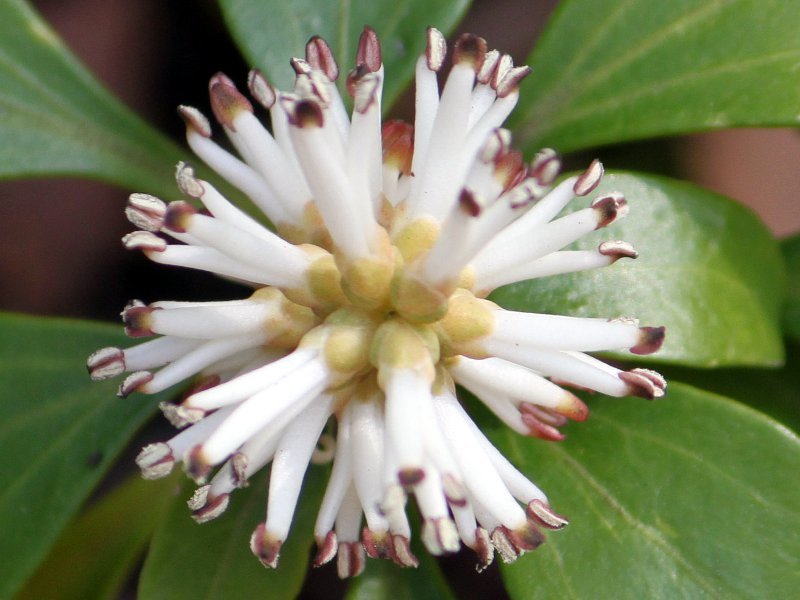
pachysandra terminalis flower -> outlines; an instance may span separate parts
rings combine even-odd
[[[440,32],[430,28],[426,50],[416,63],[416,112],[414,124],[380,120],[384,71],[378,38],[368,27],[359,40],[356,68],[345,77],[354,108],[350,117],[337,90],[338,67],[328,45],[318,36],[308,42],[305,59],[291,60],[297,78],[292,92],[278,92],[255,70],[248,79],[251,96],[270,113],[271,132],[254,115],[252,105],[223,74],[210,79],[210,97],[215,115],[241,159],[214,143],[208,121],[196,108],[180,107],[190,147],[209,166],[253,201],[275,227],[267,228],[237,208],[185,163],[177,167],[178,188],[205,208],[182,201],[167,203],[146,194],[132,194],[126,213],[139,230],[124,237],[124,245],[160,263],[203,270],[246,283],[255,291],[247,298],[227,302],[131,301],[122,314],[130,337],[157,336],[135,347],[100,349],[87,361],[92,378],[100,381],[129,371],[119,394],[156,393],[197,375],[194,386],[180,404],[163,403],[162,412],[181,431],[166,442],[147,445],[136,459],[146,479],[166,476],[177,462],[201,486],[188,502],[196,521],[205,522],[224,513],[231,493],[271,461],[266,520],[256,526],[249,545],[265,566],[275,567],[288,532],[308,464],[326,453],[334,462],[315,526],[318,566],[336,557],[340,576],[354,576],[364,568],[365,556],[387,558],[403,566],[416,566],[405,505],[413,496],[422,518],[421,541],[433,555],[457,551],[462,543],[477,552],[480,568],[490,564],[496,551],[507,562],[543,542],[542,529],[560,529],[568,522],[552,509],[545,494],[493,447],[457,400],[456,384],[468,389],[516,433],[557,441],[566,419],[585,420],[588,408],[562,385],[620,396],[662,397],[666,382],[646,368],[623,371],[592,357],[586,352],[627,349],[638,355],[656,351],[664,336],[663,327],[640,327],[634,318],[593,319],[506,311],[485,298],[498,286],[537,277],[602,267],[637,254],[625,241],[606,241],[592,251],[561,250],[580,237],[626,216],[626,200],[616,192],[585,200],[586,207],[559,217],[566,204],[589,198],[603,174],[597,161],[581,175],[555,183],[561,162],[552,150],[543,150],[527,165],[501,126],[517,102],[519,82],[529,73],[473,35],[461,35],[452,51],[452,68],[440,91],[437,77],[448,49]]]

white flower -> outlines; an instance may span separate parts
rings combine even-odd
[[[168,204],[145,194],[132,194],[126,215],[140,230],[123,238],[126,247],[140,249],[155,262],[204,270],[247,283],[256,290],[246,299],[227,302],[131,302],[122,315],[129,336],[160,336],[128,349],[104,348],[88,358],[89,373],[98,381],[129,371],[119,394],[159,392],[198,374],[199,381],[182,403],[161,405],[166,418],[183,430],[170,440],[145,447],[137,459],[145,478],[165,477],[178,461],[201,486],[188,503],[196,520],[204,523],[225,511],[230,493],[266,464],[272,462],[267,515],[252,534],[251,549],[266,566],[274,567],[289,530],[306,468],[316,453],[333,455],[333,469],[315,526],[319,566],[337,555],[340,576],[358,575],[367,555],[414,567],[405,503],[412,494],[423,518],[421,539],[432,554],[458,551],[462,542],[477,552],[481,568],[491,563],[495,549],[507,562],[544,541],[540,529],[560,529],[567,521],[552,510],[546,496],[491,445],[456,399],[456,383],[475,393],[507,425],[521,434],[559,441],[566,418],[585,420],[589,410],[561,384],[617,396],[633,394],[653,398],[663,395],[666,382],[651,370],[620,371],[585,353],[622,348],[644,354],[658,349],[664,328],[639,327],[634,318],[590,319],[506,311],[484,298],[495,288],[515,281],[604,266],[637,253],[625,242],[608,241],[592,251],[561,250],[573,241],[624,216],[628,207],[619,193],[596,197],[585,209],[556,217],[570,201],[590,195],[603,175],[596,160],[585,173],[553,185],[561,164],[553,150],[542,150],[528,166],[510,146],[510,134],[500,127],[517,102],[519,81],[529,73],[473,35],[460,36],[453,51],[453,66],[440,93],[437,80],[447,50],[441,33],[430,28],[426,53],[416,63],[416,123],[381,122],[382,59],[376,33],[367,27],[360,40],[356,68],[346,78],[355,109],[349,118],[335,84],[339,70],[327,44],[320,37],[309,41],[305,60],[292,59],[297,76],[293,92],[276,92],[257,71],[248,78],[251,95],[270,112],[272,133],[261,125],[248,101],[223,74],[211,78],[210,91],[214,113],[243,161],[213,142],[208,121],[195,108],[181,107],[189,145],[200,158],[253,201],[274,225],[273,232],[234,206],[184,163],[176,169],[180,191],[203,204],[208,215],[181,201]]]

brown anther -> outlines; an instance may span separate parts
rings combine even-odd
[[[659,394],[660,397],[666,389],[667,385],[666,379],[659,373],[653,370],[644,368],[636,368],[631,370],[632,373],[645,377],[651,381],[662,394]]]
[[[512,543],[520,553],[527,551],[535,550],[545,542],[545,538],[537,526],[530,522],[526,522],[526,524],[517,529],[507,530],[507,536]]]
[[[428,27],[427,32],[427,44],[425,53],[428,69],[432,71],[437,72],[441,69],[447,54],[447,46],[445,38],[441,32],[437,29],[432,27]]]
[[[530,175],[537,180],[540,185],[545,186],[551,185],[560,172],[561,166],[561,160],[556,151],[550,148],[544,148],[535,155],[530,165]]]
[[[393,120],[385,123],[382,128],[382,137],[383,159],[384,164],[391,165],[395,167],[399,172],[406,175],[410,174],[413,155],[414,133],[414,129],[412,125],[399,120]]]
[[[507,54],[502,54],[492,74],[490,85],[496,92],[499,85],[503,78],[514,66],[513,60],[511,56]]]
[[[473,217],[478,217],[482,211],[482,207],[479,200],[469,188],[462,188],[458,201],[461,210]]]
[[[477,527],[475,533],[476,540],[473,549],[478,556],[478,563],[476,567],[477,572],[482,572],[492,564],[494,557],[494,549],[489,535],[487,531],[481,527]]]
[[[496,88],[497,95],[499,98],[503,98],[519,89],[520,84],[532,71],[530,67],[526,66],[520,66],[509,69],[499,81]]]
[[[163,201],[156,197],[148,194],[140,193],[134,193],[129,196],[128,203],[125,210],[125,215],[132,224],[142,230],[150,232],[156,232],[160,230],[166,209],[166,205]]]
[[[248,456],[241,452],[235,452],[231,458],[231,476],[234,486],[240,489],[248,487],[249,483],[247,476]]]
[[[473,34],[465,33],[460,36],[456,41],[454,48],[453,59],[453,64],[458,65],[463,64],[471,67],[476,73],[479,72],[483,64],[487,50],[486,40]]]
[[[375,559],[392,559],[392,542],[390,534],[386,531],[372,531],[366,526],[362,528],[362,543],[368,557]]]
[[[304,75],[308,75],[312,72],[312,68],[310,64],[305,60],[297,57],[290,58],[290,65],[298,76]]]
[[[520,412],[531,414],[543,422],[554,427],[559,427],[563,426],[568,422],[568,418],[564,415],[560,414],[553,409],[543,407],[527,402],[522,402],[519,406]]]
[[[448,517],[440,517],[425,520],[421,536],[422,541],[429,553],[435,555],[439,555],[458,552],[460,548],[460,539],[454,522]]]
[[[198,198],[202,197],[205,191],[203,185],[195,176],[194,168],[186,162],[181,161],[177,164],[175,174],[176,182],[180,191],[187,196],[194,198]]]
[[[251,536],[250,545],[251,550],[264,566],[270,568],[277,568],[279,560],[279,556],[283,541],[274,537],[267,531],[265,523],[260,523],[256,528]]]
[[[163,416],[168,420],[173,427],[180,429],[197,422],[203,419],[207,413],[204,409],[189,407],[180,404],[176,404],[169,402],[161,402],[158,407],[162,412]]]
[[[187,475],[199,484],[205,483],[206,479],[213,466],[207,460],[203,452],[202,445],[198,444],[191,448],[187,453],[184,459],[184,469]]]
[[[499,52],[493,49],[487,52],[484,58],[484,61],[476,77],[478,82],[485,85],[489,85],[499,64],[501,56]]]
[[[492,531],[490,538],[494,548],[500,556],[504,563],[513,563],[522,553],[510,538],[508,534],[508,530],[503,526],[499,526]]]
[[[611,257],[615,261],[621,258],[629,258],[634,259],[638,257],[638,253],[631,244],[623,241],[607,241],[602,243],[598,247],[598,252],[602,255]]]
[[[639,343],[629,349],[634,354],[644,355],[651,354],[659,350],[663,343],[665,336],[665,327],[662,326],[658,327],[640,327]]]
[[[261,71],[257,69],[252,69],[248,74],[247,84],[251,95],[263,108],[270,110],[274,105],[277,100],[277,94],[275,90],[269,83]]]
[[[360,36],[356,56],[356,66],[364,66],[371,72],[376,72],[382,67],[382,57],[380,41],[375,30],[368,26],[365,26]]]
[[[324,123],[324,117],[320,105],[312,100],[302,99],[295,102],[292,111],[288,113],[290,123],[295,126],[302,128],[307,128],[322,127]]]
[[[197,210],[189,204],[183,201],[174,201],[169,204],[165,213],[163,227],[171,231],[178,233],[185,233],[190,223],[191,217],[197,213]]]
[[[141,470],[142,477],[147,480],[155,480],[167,476],[173,469],[175,462],[175,458],[170,447],[165,443],[160,442],[158,443],[150,444],[142,448],[135,460],[136,464]]]
[[[536,416],[528,412],[521,412],[521,420],[529,430],[528,435],[541,439],[549,441],[563,441],[566,436],[560,432],[557,428],[543,422]]]
[[[460,480],[450,473],[442,475],[442,486],[446,499],[451,505],[461,507],[467,505],[467,498],[464,486]]]
[[[616,220],[618,216],[618,203],[615,198],[609,196],[605,196],[595,200],[590,207],[595,210],[597,214],[597,224],[595,229],[599,229],[608,226]]]
[[[339,75],[339,69],[332,51],[327,42],[321,36],[313,36],[307,43],[305,49],[306,53],[305,55],[307,63],[313,68],[323,72],[330,81],[335,81]]]
[[[514,150],[510,150],[500,154],[495,161],[495,166],[494,175],[498,180],[502,182],[503,189],[506,190],[521,182],[524,177],[527,173],[525,162],[521,152]]]
[[[319,567],[331,561],[337,555],[338,544],[336,535],[334,531],[329,531],[324,538],[317,538],[317,552],[312,563],[312,567]]]
[[[415,555],[411,552],[410,545],[410,540],[404,536],[400,535],[391,535],[392,549],[392,558],[395,563],[396,564],[402,567],[410,567],[415,568],[419,566],[419,561]]]
[[[648,373],[643,373],[643,369],[634,369],[636,370],[619,372],[618,377],[626,384],[628,394],[641,397],[650,400],[662,397],[664,394],[666,384],[659,375],[660,381],[656,380]]]
[[[253,109],[252,105],[246,97],[239,92],[230,80],[226,77],[218,75],[212,78],[209,91],[212,110],[218,122],[222,124],[233,131],[237,130],[233,124],[234,119],[242,112],[245,111],[252,113]]]
[[[139,371],[131,374],[121,383],[118,389],[117,396],[121,398],[125,398],[135,391],[139,390],[153,379],[153,374],[147,371]]]
[[[217,518],[224,513],[228,506],[229,502],[229,493],[223,493],[216,497],[210,499],[206,498],[205,502],[200,506],[194,509],[190,503],[192,510],[192,519],[199,524],[205,523]],[[209,488],[211,486],[203,486]]]
[[[137,303],[130,303],[125,308],[121,314],[125,329],[125,334],[132,338],[152,336],[154,333],[151,328],[150,315],[156,309]]]
[[[403,468],[398,473],[398,479],[401,485],[405,487],[411,487],[420,483],[425,478],[425,471],[421,468]]]
[[[478,152],[478,159],[487,164],[495,161],[504,153],[508,151],[511,137],[508,130],[501,128],[497,128],[489,134]]]
[[[595,159],[591,163],[587,169],[578,178],[573,187],[573,191],[576,196],[585,196],[593,191],[599,185],[604,173],[604,168],[602,164],[599,160]]]
[[[98,350],[91,354],[87,360],[87,369],[93,381],[103,381],[114,377],[124,372],[126,367],[123,352],[120,348],[112,347],[106,347]]]
[[[339,545],[337,559],[337,572],[339,577],[343,579],[357,576],[362,573],[365,566],[365,550],[359,542],[341,542]]]
[[[181,104],[178,108],[178,113],[187,127],[187,129],[195,132],[206,138],[210,138],[212,134],[211,126],[207,118],[197,109],[193,107]]]
[[[559,530],[565,527],[570,522],[566,518],[554,512],[550,506],[540,499],[535,499],[528,503],[526,510],[527,517],[539,525],[552,530]]]
[[[187,501],[186,503],[191,512],[199,509],[206,505],[208,500],[208,494],[211,488],[212,487],[207,484],[196,488],[191,497]]]
[[[137,231],[125,235],[122,239],[123,246],[129,250],[140,250],[146,252],[150,251],[155,252],[163,252],[167,246],[167,242],[162,238],[148,231]]]
[[[578,422],[584,422],[588,417],[590,411],[586,404],[576,396],[570,392],[564,391],[564,399],[557,409],[548,409],[540,406],[543,415],[551,415],[552,419],[560,423],[559,416],[562,416]],[[539,416],[544,422],[548,422],[546,417]]]
[[[235,87],[235,83],[232,79],[222,72],[218,72],[210,78],[208,87],[210,91],[213,86],[217,84],[222,84],[230,86]]]

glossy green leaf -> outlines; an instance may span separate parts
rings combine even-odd
[[[528,60],[534,71],[522,90],[522,108],[517,110],[513,122],[527,148],[550,145],[564,151],[653,136],[738,126],[796,126],[800,112],[800,88],[797,84],[797,65],[800,60],[800,3],[781,0],[674,0],[667,2],[648,2],[625,0],[564,0]]]
[[[313,527],[327,477],[324,468],[312,466],[307,473],[291,532],[281,551],[279,567],[274,570],[264,568],[249,550],[250,537],[257,524],[265,520],[267,489],[264,473],[253,478],[246,489],[234,491],[227,511],[216,520],[199,526],[192,520],[185,501],[190,497],[193,489],[189,482],[185,482],[169,515],[157,530],[140,579],[139,597],[143,600],[158,600],[274,597],[279,598],[295,598],[300,590],[309,564],[309,553],[313,543]]]
[[[0,556],[0,597],[7,597],[24,582],[44,557],[70,519],[74,516],[116,456],[136,431],[157,408],[158,398],[134,398],[122,401],[115,397],[117,382],[92,383],[86,373],[85,360],[90,353],[100,347],[122,342],[120,328],[62,320],[46,320],[14,315],[1,315],[0,320],[0,445],[4,451],[0,464]]]
[[[299,0],[292,2],[281,0],[219,0],[229,26],[247,60],[264,71],[280,89],[291,89],[294,76],[289,66],[289,59],[294,56],[304,57],[306,43],[312,35],[321,35],[332,46],[340,71],[340,83],[353,67],[359,36],[364,26],[368,25],[376,30],[381,40],[386,76],[383,95],[383,105],[388,108],[399,93],[403,90],[413,74],[415,61],[426,45],[425,30],[427,26],[434,26],[447,33],[458,21],[469,4],[469,0],[446,0],[434,2],[423,0],[399,0],[388,4],[371,0]]]
[[[799,583],[796,558],[800,553],[800,513],[797,502],[796,476],[800,469],[800,439],[771,419],[731,400],[673,383],[666,399],[649,405],[634,401],[594,397],[591,401],[593,413],[588,422],[569,427],[567,441],[557,445],[523,439],[505,430],[493,437],[503,452],[545,489],[554,508],[572,519],[567,529],[550,534],[545,545],[502,570],[512,598],[631,598],[793,598]]]
[[[659,371],[668,378],[688,383],[702,389],[732,398],[748,405],[770,416],[800,435],[800,344],[789,342],[786,349],[786,360],[784,366],[779,369],[747,368],[729,368],[705,370],[668,366],[659,366]]]
[[[184,153],[148,126],[108,93],[73,56],[56,35],[23,0],[6,0],[0,4],[0,178],[42,175],[73,175],[97,178],[142,191],[175,194],[171,168]]]
[[[442,574],[434,558],[417,541],[413,551],[420,561],[417,569],[404,569],[387,560],[367,560],[365,571],[351,582],[345,600],[454,600],[454,596]]]
[[[127,581],[138,560],[143,556],[154,529],[170,504],[175,483],[174,478],[153,482],[144,480],[136,473],[92,506],[67,529],[52,549],[49,555],[21,592],[15,596],[15,600],[83,600],[87,598],[113,600],[119,598],[122,587]]]
[[[787,267],[788,280],[787,287],[787,296],[784,311],[784,331],[786,335],[791,337],[797,341],[800,341],[800,234],[783,242],[782,247]]]
[[[619,239],[631,242],[640,254],[636,260],[623,259],[607,268],[514,284],[496,292],[492,298],[504,305],[518,310],[600,317],[637,316],[644,325],[666,325],[668,337],[660,351],[646,359],[702,366],[747,365],[778,365],[784,357],[779,322],[785,279],[782,258],[775,240],[751,211],[723,197],[677,181],[633,174],[615,174],[605,177],[597,193],[621,190],[630,204],[629,216],[578,241],[577,248],[595,248],[602,240]],[[586,205],[575,201],[573,209]]]

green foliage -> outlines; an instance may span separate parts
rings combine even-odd
[[[779,0],[676,0],[668,2],[617,0],[566,0],[561,5],[528,61],[535,73],[522,87],[521,106],[512,118],[518,142],[530,149],[549,144],[563,152],[633,139],[703,130],[742,126],[797,126],[800,89],[796,84],[796,66],[800,58],[800,3]]]
[[[784,309],[784,325],[786,334],[791,337],[796,341],[800,341],[800,236],[796,236],[783,242],[782,247],[787,265],[788,281],[788,286],[786,302]]]
[[[182,152],[165,138],[143,122],[106,91],[71,54],[56,35],[23,0],[6,0],[0,4],[0,178],[40,175],[72,175],[96,178],[148,193],[174,194],[171,167],[182,157]]]
[[[633,244],[640,254],[636,260],[621,260],[609,268],[541,279],[509,286],[495,293],[492,299],[509,308],[586,316],[614,316],[635,315],[646,325],[666,325],[668,334],[662,350],[647,359],[700,366],[750,365],[779,365],[784,357],[780,329],[780,310],[784,289],[783,264],[778,245],[752,212],[729,200],[690,185],[651,176],[613,174],[605,177],[596,193],[622,191],[631,206],[628,217],[579,240],[575,247],[589,249],[608,239],[623,239]]]
[[[590,421],[568,429],[568,439],[561,444],[534,445],[504,429],[493,436],[499,448],[528,474],[543,484],[555,509],[572,518],[566,530],[552,533],[543,547],[502,571],[512,598],[688,598],[791,597],[798,583],[795,558],[800,550],[800,515],[797,510],[795,477],[787,475],[800,470],[800,440],[781,425],[738,403],[673,382],[665,400],[643,408],[637,401],[592,397]]]
[[[318,467],[311,467],[307,473],[298,509],[289,538],[281,550],[279,569],[265,570],[251,552],[248,545],[250,535],[258,523],[264,521],[266,482],[263,472],[253,479],[247,489],[236,491],[231,498],[231,504],[225,514],[212,522],[199,525],[191,519],[186,503],[192,492],[190,482],[185,482],[172,508],[157,530],[140,579],[139,597],[145,600],[169,600],[177,598],[213,599],[217,598],[296,597],[305,578],[315,516],[322,496],[327,475]]]
[[[3,314],[0,318],[0,396],[0,445],[3,449],[3,459],[0,463],[0,552],[4,558],[0,563],[0,597],[6,597],[24,582],[48,552],[69,520],[73,517],[134,433],[155,411],[159,399],[124,401],[115,398],[115,383],[99,384],[90,382],[84,367],[86,357],[98,347],[123,341],[117,327],[52,319],[48,320]]]
[[[20,593],[15,596],[15,600],[83,600],[90,598],[113,600],[119,598],[128,577],[146,551],[156,525],[163,520],[174,495],[176,476],[156,482],[144,480],[136,473],[101,499],[73,522],[51,549],[50,553]]]
[[[312,35],[320,35],[329,43],[334,52],[340,71],[339,83],[343,85],[345,75],[353,68],[358,39],[364,26],[368,25],[376,30],[381,39],[386,73],[383,96],[384,107],[389,107],[397,96],[407,85],[413,73],[415,61],[425,47],[424,28],[433,25],[446,33],[454,26],[469,4],[469,0],[448,0],[433,2],[425,2],[418,0],[398,0],[389,4],[370,0],[337,0],[321,2],[317,0],[302,0],[291,2],[280,0],[220,0],[226,19],[237,42],[250,63],[262,69],[279,89],[291,89],[293,74],[288,62],[291,56],[305,56],[305,44]]]

